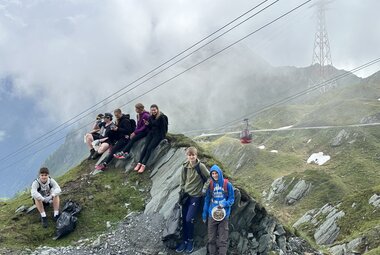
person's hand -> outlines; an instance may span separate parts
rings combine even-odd
[[[206,219],[202,219],[203,223],[206,223],[207,220]]]
[[[51,194],[50,196],[46,197],[44,197],[43,202],[45,203],[49,203],[52,198]]]
[[[130,138],[132,139],[135,135],[134,131],[132,134],[131,132]]]
[[[145,125],[149,125],[149,122],[147,120],[143,119]]]

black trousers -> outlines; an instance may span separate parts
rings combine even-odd
[[[130,140],[125,138],[122,138],[118,140],[112,148],[109,154],[103,161],[104,162],[108,164],[112,161],[113,157],[113,153],[114,154],[118,152],[127,145]]]
[[[163,139],[162,135],[159,134],[155,132],[150,132],[147,137],[145,143],[145,145],[140,157],[139,163],[146,165],[147,162],[150,156],[153,151]]]
[[[129,153],[134,143],[143,138],[146,136],[147,136],[147,132],[141,132],[136,135],[131,139],[129,141],[127,145],[128,146],[125,146],[122,150],[118,150],[126,153]]]

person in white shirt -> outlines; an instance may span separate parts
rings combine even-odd
[[[49,171],[47,167],[42,167],[39,171],[39,177],[33,181],[31,189],[31,195],[38,210],[41,216],[41,222],[43,227],[47,229],[48,223],[47,218],[45,210],[45,206],[53,204],[54,214],[53,216],[55,221],[59,218],[60,199],[59,196],[61,192],[61,188],[55,180],[49,176]]]

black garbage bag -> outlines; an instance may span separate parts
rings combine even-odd
[[[56,233],[54,239],[57,239],[66,235],[72,232],[76,227],[77,221],[77,217],[74,215],[77,215],[81,210],[81,206],[77,203],[73,201],[70,200],[65,203],[60,216],[57,221],[56,226]]]
[[[173,210],[171,214],[167,220],[166,225],[163,231],[162,242],[170,249],[175,249],[177,244],[181,239],[182,229],[182,209],[179,203],[176,203]]]

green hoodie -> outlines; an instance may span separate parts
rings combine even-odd
[[[183,168],[181,174],[181,178],[180,189],[191,196],[195,197],[199,197],[202,196],[202,189],[206,190],[209,184],[209,179],[210,174],[209,171],[206,166],[197,159],[196,164],[192,167],[189,161],[188,161],[183,164]],[[203,185],[203,181],[202,179],[197,172],[195,168],[194,167],[200,163],[200,167],[201,173],[207,181]]]

